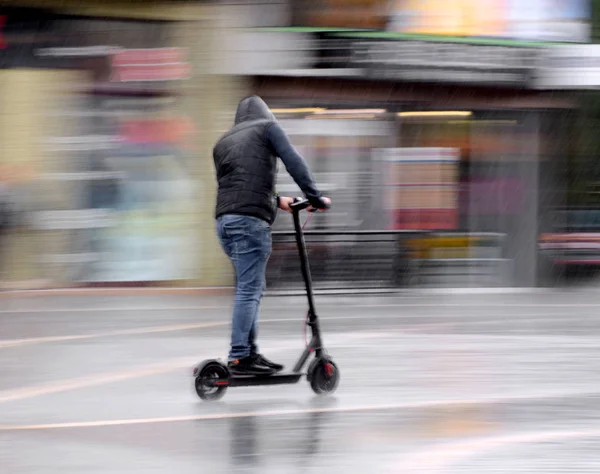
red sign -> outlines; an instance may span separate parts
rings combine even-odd
[[[115,53],[112,60],[113,70],[111,80],[117,82],[139,82],[166,81],[188,79],[191,75],[192,69],[190,63],[183,61],[185,55],[183,50],[179,48],[158,48],[154,49],[142,49],[120,50]]]
[[[132,143],[178,143],[185,139],[193,130],[193,124],[188,118],[171,118],[167,119],[129,120],[123,121],[120,131],[120,135],[125,142]]]
[[[181,63],[172,65],[132,66],[121,67],[113,71],[111,80],[119,82],[140,82],[165,81],[186,79],[191,76],[191,65],[186,63]]]
[[[451,209],[417,209],[413,210],[394,210],[393,217],[392,229],[401,230],[453,230],[457,228],[458,224],[458,214],[457,210]]]
[[[160,65],[179,63],[183,62],[184,52],[179,48],[158,48],[156,49],[141,49],[121,50],[115,53],[113,57],[113,66],[118,67],[142,65]]]
[[[7,44],[2,35],[1,31],[4,26],[5,26],[7,19],[7,17],[5,16],[0,16],[0,49],[6,49],[8,45]]]

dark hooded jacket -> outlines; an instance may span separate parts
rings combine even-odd
[[[260,97],[251,96],[242,100],[238,106],[234,126],[215,144],[213,155],[218,185],[215,217],[219,217],[226,214],[246,215],[256,217],[272,224],[277,214],[277,197],[275,189],[278,157],[282,159],[288,171],[313,205],[320,203],[320,194],[304,161],[289,142],[285,134],[266,104]]]

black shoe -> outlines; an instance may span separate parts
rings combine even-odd
[[[282,371],[284,369],[284,365],[277,364],[269,360],[262,355],[261,354],[257,354],[253,356],[253,357],[256,364],[262,366],[269,368],[275,371],[276,372]]]
[[[229,370],[233,375],[246,376],[266,375],[270,375],[274,373],[274,370],[263,365],[258,364],[254,357],[248,356],[240,359],[229,361],[228,366]]]

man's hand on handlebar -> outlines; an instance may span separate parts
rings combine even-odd
[[[295,201],[295,198],[279,196],[279,207],[281,210],[293,213],[292,205]],[[331,199],[323,196],[320,200],[322,205],[318,207],[315,207],[311,205],[306,208],[307,211],[312,212],[316,210],[324,210],[328,209],[331,205]]]
[[[280,196],[279,199],[279,208],[284,211],[291,213],[293,212],[292,208],[289,206],[294,202],[294,198]]]
[[[308,213],[309,212],[313,212],[318,210],[320,211],[324,211],[328,209],[331,205],[331,199],[327,197],[321,197],[320,200],[321,201],[321,205],[317,207],[316,207],[312,205],[307,208]]]

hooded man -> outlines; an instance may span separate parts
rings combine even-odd
[[[289,212],[293,198],[278,196],[275,190],[278,157],[282,160],[287,170],[313,207],[317,209],[327,209],[331,201],[320,193],[306,163],[293,146],[264,101],[259,96],[250,96],[240,102],[237,109],[234,126],[220,138],[213,150],[213,156],[218,184],[216,208],[217,231],[222,247],[234,266],[236,277],[236,291],[232,322],[231,346],[228,359],[228,366],[233,375],[256,375],[271,374],[282,370],[283,366],[270,361],[260,354],[256,344],[259,308],[265,285],[266,266],[272,250],[271,226],[275,219],[278,208]]]

